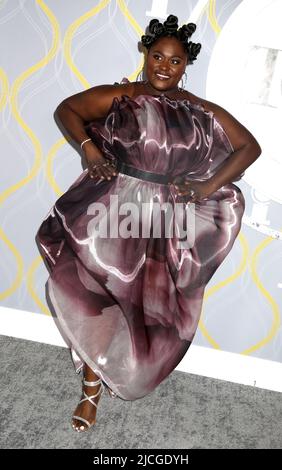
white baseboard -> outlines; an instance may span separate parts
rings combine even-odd
[[[282,363],[223,351],[216,350],[195,345],[192,343],[189,349],[182,360],[175,369],[179,371],[245,385],[255,386],[259,388],[280,392],[282,392]],[[61,335],[52,317],[41,314],[21,310],[17,310],[0,306],[0,335],[4,335],[57,346],[68,347]]]

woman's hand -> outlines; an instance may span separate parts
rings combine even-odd
[[[108,161],[103,157],[99,157],[98,159],[96,158],[93,160],[87,160],[89,174],[90,178],[92,178],[94,182],[96,182],[101,179],[103,180],[106,179],[111,180],[112,177],[117,175],[116,165],[112,162]]]
[[[116,164],[104,158],[102,154],[92,142],[89,141],[90,145],[85,144],[84,147],[85,157],[87,162],[89,175],[93,180],[95,182],[105,179],[111,180],[112,176],[117,176]],[[98,151],[100,154],[99,156]]]
[[[188,180],[182,177],[176,177],[171,183],[177,191],[177,195],[182,196],[189,196],[192,202],[194,202],[202,200],[207,199],[208,196],[214,192],[210,185],[208,180],[204,181],[198,181]]]

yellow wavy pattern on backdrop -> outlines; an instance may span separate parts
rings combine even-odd
[[[18,110],[18,95],[23,84],[30,76],[48,64],[55,56],[58,50],[59,38],[59,25],[51,11],[42,0],[37,0],[37,3],[49,20],[52,27],[52,44],[50,49],[44,57],[17,77],[11,87],[11,90],[9,94],[9,100],[12,114],[14,118],[19,125],[28,136],[33,144],[35,156],[34,164],[29,174],[16,183],[9,187],[0,194],[0,203],[3,204],[6,199],[18,190],[22,188],[35,178],[40,168],[42,161],[42,151],[40,142],[33,131],[26,123],[21,116]],[[0,298],[3,299],[13,294],[23,280],[23,258],[17,249],[4,233],[1,229],[1,237],[16,259],[17,267],[16,277],[11,286],[0,294]],[[37,303],[39,299],[37,298]]]
[[[22,256],[15,246],[7,236],[2,228],[0,228],[0,238],[6,246],[11,253],[15,259],[17,269],[15,277],[10,286],[6,289],[0,292],[0,300],[3,300],[11,295],[20,285],[23,277],[24,267]],[[9,95],[9,83],[7,75],[4,70],[0,67],[0,82],[1,86],[0,103],[0,111],[2,112],[9,103],[8,101]]]

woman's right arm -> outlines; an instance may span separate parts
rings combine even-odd
[[[121,96],[122,93],[126,93],[126,84],[121,85],[102,85],[96,86],[84,91],[71,96],[63,100],[55,110],[62,124],[72,139],[79,144],[89,138],[84,128],[85,123],[106,116],[109,110],[115,96]],[[111,176],[116,174],[115,168],[111,166],[99,166],[92,172],[93,163],[99,165],[106,162],[102,153],[92,141],[87,141],[82,147],[87,161],[90,175],[95,179],[106,178],[111,179]]]

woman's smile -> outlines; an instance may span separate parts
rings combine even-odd
[[[157,73],[156,71],[155,75],[157,78],[158,79],[164,81],[162,80],[166,80],[170,79],[170,76],[165,74]]]

